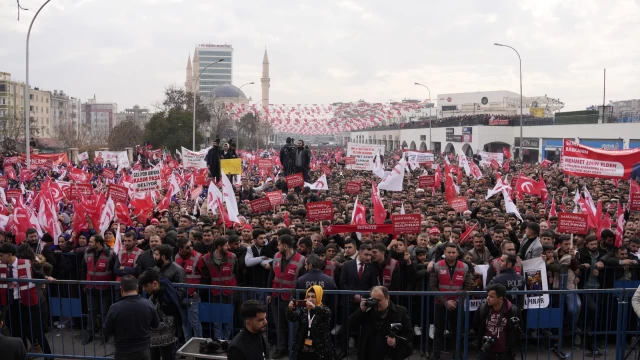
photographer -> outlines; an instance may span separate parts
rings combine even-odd
[[[478,354],[478,360],[485,360],[494,359],[499,360],[510,360],[515,359],[516,352],[519,351],[519,342],[521,330],[520,325],[519,310],[506,297],[506,288],[501,284],[492,284],[487,287],[487,302],[481,305],[479,309],[475,312],[473,324],[476,334],[482,334],[481,348]]]
[[[382,286],[376,286],[371,291],[369,299],[362,299],[359,308],[349,317],[348,326],[353,329],[362,328],[358,346],[358,360],[392,359],[404,359],[411,355],[412,351],[413,329],[405,307],[394,304],[390,301],[388,289]]]
[[[289,321],[297,323],[297,330],[292,349],[292,356],[291,360],[333,360],[336,358],[333,346],[330,341],[330,332],[331,310],[322,304],[323,290],[321,286],[315,285],[307,289],[305,300],[295,301],[290,301],[286,312],[286,316]]]
[[[287,176],[294,173],[294,168],[295,152],[296,150],[293,144],[293,138],[287,137],[286,143],[282,148],[280,152],[280,159],[282,166],[284,170],[284,175]]]

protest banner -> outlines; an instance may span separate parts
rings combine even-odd
[[[127,151],[95,151],[94,163],[104,165],[110,164],[122,168],[126,168],[130,167]]]
[[[468,205],[466,197],[465,197],[460,196],[455,198],[450,201],[450,205],[457,213],[461,213],[467,210],[468,210]]]
[[[435,183],[435,175],[421,175],[423,176],[419,176],[418,181],[419,186],[418,187],[422,189],[426,189],[434,187]]]
[[[64,163],[69,163],[69,161],[66,153],[61,153],[57,154],[31,154],[30,157],[31,168],[40,168],[45,167],[48,160],[52,160],[54,165],[60,165]],[[26,155],[20,155],[19,160],[24,163],[26,160]],[[6,166],[6,159],[4,163]]]
[[[474,287],[471,291],[484,291],[487,285],[486,282],[489,265],[475,265],[474,268],[473,281],[474,279]],[[469,303],[469,311],[476,311],[482,304],[486,302],[486,295],[474,295],[470,296]]]
[[[393,234],[393,228],[392,224],[360,224],[358,225],[331,225],[324,228],[325,235],[334,235],[340,233],[351,233],[355,232],[366,233],[371,233],[373,232],[378,233]]]
[[[351,165],[356,164],[356,158],[353,156],[348,156],[343,158],[345,165]]]
[[[78,162],[87,161],[89,160],[89,157],[88,152],[84,151],[86,152],[78,153],[77,158]]]
[[[611,179],[626,180],[640,176],[640,148],[621,150],[607,150],[594,148],[579,144],[568,139],[564,139],[564,144],[560,159],[560,166],[564,173],[568,175]]]
[[[273,208],[270,201],[269,197],[261,197],[263,198],[256,199],[250,202],[249,204],[251,208],[252,213],[257,214],[261,213],[268,212]]]
[[[5,191],[5,196],[7,200],[7,201],[10,205],[12,202],[12,200],[17,202],[18,200],[22,195],[22,191],[19,189],[9,189]]]
[[[109,197],[110,196],[112,200],[116,203],[122,203],[126,204],[128,197],[128,190],[126,187],[114,184],[109,184],[108,186],[107,197]]]
[[[413,150],[403,149],[403,154],[406,158],[408,163],[412,163],[425,164],[429,162],[433,163],[435,161],[433,152],[429,151],[419,151]]]
[[[417,234],[421,232],[421,214],[399,214],[397,215],[392,215],[391,219],[393,227],[393,234]]]
[[[490,164],[491,168],[495,169],[493,170],[498,170],[500,168],[500,164],[494,159],[492,159]]]
[[[489,119],[489,126],[508,126],[509,124],[509,120],[507,119],[495,119],[491,118],[493,119]]]
[[[358,144],[349,142],[347,145],[347,157],[355,157],[355,164],[347,165],[349,169],[356,170],[364,170],[373,171],[373,159],[375,155],[379,154],[383,155],[385,152],[385,145],[362,144]]]
[[[523,273],[525,280],[525,289],[533,291],[548,290],[546,267],[545,261],[540,257],[522,261]],[[525,295],[524,309],[530,309],[547,308],[549,305],[549,294],[544,294],[542,295]]]
[[[334,215],[333,210],[333,205],[332,201],[325,201],[321,202],[310,202],[305,205],[306,209],[306,220],[311,222],[327,220],[333,220]]]
[[[110,169],[104,168],[102,174],[102,176],[108,179],[109,179],[113,180],[115,177],[115,173],[114,171]]]
[[[630,211],[640,211],[640,193],[631,193],[630,196],[629,206]],[[5,187],[7,186],[3,186],[1,187]]]
[[[326,175],[329,175],[331,172],[332,171],[331,168],[325,165],[323,165],[321,169],[321,172]]]
[[[261,170],[270,172],[272,168],[273,164],[272,159],[268,158],[264,159],[265,158],[261,158],[259,159],[258,160],[258,169]]]
[[[272,208],[282,204],[282,190],[278,190],[276,191],[266,192],[267,197],[269,198],[270,202]]]
[[[350,181],[346,183],[345,188],[345,194],[358,194],[361,192],[361,188],[362,184],[360,182]]]
[[[159,169],[153,169],[149,170],[132,171],[133,187],[134,191],[138,192],[159,189],[161,186],[161,177]]]
[[[220,165],[222,172],[223,170],[226,175],[241,175],[242,173],[242,159],[240,158],[237,158],[233,159],[221,159],[220,161]]]
[[[196,152],[182,147],[182,160],[184,168],[188,168],[203,169],[207,167],[207,165],[205,161],[205,157],[209,149],[210,148]]]
[[[479,155],[481,159],[480,158],[479,165],[482,167],[491,166],[492,159],[493,160],[494,160],[501,166],[504,160],[504,155],[502,152],[498,153],[495,153],[478,150],[475,155]]]
[[[75,183],[70,185],[70,197],[73,199],[81,199],[80,195],[84,196],[85,198],[94,194],[93,186],[91,184],[81,183]]]
[[[520,176],[519,175],[517,176],[513,176],[511,179],[510,186],[512,189],[516,189],[516,186],[519,180]]]
[[[4,166],[9,166],[18,163],[20,160],[18,156],[11,156],[13,157],[8,157],[4,158],[3,165]]]
[[[304,186],[304,178],[302,174],[303,173],[295,173],[297,174],[292,174],[285,177],[287,187],[291,189],[291,188],[300,187]]]
[[[1,178],[0,176],[0,187],[3,188],[7,188],[8,186],[8,180],[6,176],[2,176]]]
[[[559,233],[575,234],[579,234],[586,235],[588,232],[588,225],[587,214],[572,213],[564,212],[558,212],[557,217],[558,218],[557,231]]]

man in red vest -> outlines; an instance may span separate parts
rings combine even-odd
[[[229,251],[229,246],[226,237],[217,237],[213,243],[213,250],[202,257],[199,262],[196,269],[196,274],[202,275],[202,283],[211,285],[235,287],[238,286],[236,275],[239,271],[238,260],[236,255]],[[233,290],[212,288],[210,293],[204,301],[222,304],[233,304]],[[214,322],[214,333],[216,338],[221,339],[231,339],[231,324],[227,323],[219,324]]]
[[[269,275],[268,283],[272,289],[288,289],[291,291],[281,292],[274,292],[266,299],[270,303],[278,331],[277,347],[272,358],[276,359],[287,355],[288,322],[285,316],[289,302],[292,298],[291,293],[294,291],[298,277],[303,274],[305,257],[295,251],[292,236],[285,234],[278,237],[278,253],[274,256],[272,269]]]
[[[201,284],[202,280],[202,276],[196,271],[202,257],[200,253],[193,249],[190,239],[179,239],[177,243],[178,253],[175,259],[175,263],[183,268],[186,276],[186,280],[188,284]],[[198,290],[195,288],[188,288],[186,300],[181,309],[183,320],[183,331],[187,340],[192,338],[191,329],[194,337],[202,338],[202,325],[199,319],[199,301]]]
[[[105,245],[104,238],[98,234],[94,234],[89,240],[88,246],[82,264],[82,273],[86,274],[86,281],[96,281],[105,282],[114,280],[113,269],[115,265],[116,257],[111,249]],[[111,304],[112,289],[109,285],[103,284],[98,285],[94,284],[87,284],[84,290],[87,295],[87,303],[89,311],[88,318],[88,325],[82,341],[83,346],[94,340],[94,328],[96,316],[98,316],[101,323]]]
[[[432,359],[439,360],[441,351],[444,347],[444,332],[446,328],[446,322],[448,322],[451,334],[456,334],[456,322],[458,311],[458,296],[455,294],[462,291],[472,291],[474,288],[474,281],[473,276],[467,265],[463,262],[458,260],[458,248],[456,244],[450,242],[446,244],[444,251],[445,259],[437,262],[434,266],[433,270],[430,275],[430,291],[439,291],[444,295],[436,297],[435,319],[434,321],[435,329],[433,351],[433,355]],[[444,293],[452,293],[447,295]]]
[[[41,309],[38,300],[38,286],[33,282],[27,282],[0,283],[0,304],[1,308],[9,307],[5,311],[5,322],[12,335],[16,337],[21,336],[26,348],[28,339],[31,344],[38,342],[42,345],[44,354],[52,354],[48,341],[42,332],[41,319]],[[55,281],[53,277],[47,277],[42,273],[34,270],[29,260],[16,258],[16,247],[9,243],[3,243],[0,247],[0,278],[30,279],[34,278],[45,279],[49,281]]]
[[[139,248],[137,247],[136,232],[130,231],[124,235],[123,245],[124,243],[124,248],[117,256],[115,260],[114,273],[116,276],[116,281],[119,282],[124,275],[132,275],[137,278],[139,274],[136,265],[137,258],[144,252]]]

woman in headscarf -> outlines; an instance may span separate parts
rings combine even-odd
[[[303,307],[296,307],[294,301],[290,301],[286,314],[287,319],[292,322],[297,322],[298,328],[294,341],[292,349],[292,360],[334,360],[336,357],[333,347],[330,341],[330,327],[331,313],[330,309],[322,304],[323,290],[320,286],[314,285],[306,291],[305,303]]]

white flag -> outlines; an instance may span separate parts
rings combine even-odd
[[[113,250],[117,256],[121,249],[122,248],[121,237],[120,227],[118,225],[118,229],[116,230],[115,241],[114,245]]]
[[[109,228],[109,226],[115,215],[115,205],[111,197],[109,197],[106,202],[106,204],[102,211],[102,212],[98,229],[100,234],[104,236],[104,232]]]
[[[326,175],[323,174],[315,183],[311,184],[305,182],[303,187],[308,187],[312,190],[329,190],[327,182]]]
[[[499,193],[505,190],[511,189],[511,187],[506,178],[504,179],[498,179],[493,189],[488,190],[488,193],[485,199],[488,199],[494,195]]]
[[[461,163],[463,167],[467,176],[471,176],[472,175],[471,172],[467,158],[464,154],[460,154],[459,157],[459,166]]]
[[[221,175],[223,186],[222,190],[223,198],[224,202],[226,203],[228,216],[230,221],[235,222],[239,222],[238,216],[239,214],[233,186],[225,174],[223,170],[221,170]]]
[[[217,187],[214,183],[212,180],[208,188],[207,199],[207,209],[212,211],[213,215],[219,213],[218,208],[217,201],[218,197],[222,202],[222,195]]]
[[[505,189],[503,189],[502,192],[505,202],[505,208],[507,213],[514,213],[518,219],[522,222],[523,222],[523,220],[518,210],[516,205],[515,205]]]
[[[406,161],[403,157],[390,173],[384,177],[378,185],[378,190],[403,191],[404,169],[406,166]]]
[[[382,179],[386,176],[385,175],[384,167],[381,161],[380,154],[379,152],[374,158],[373,161],[373,174],[377,176]]]

